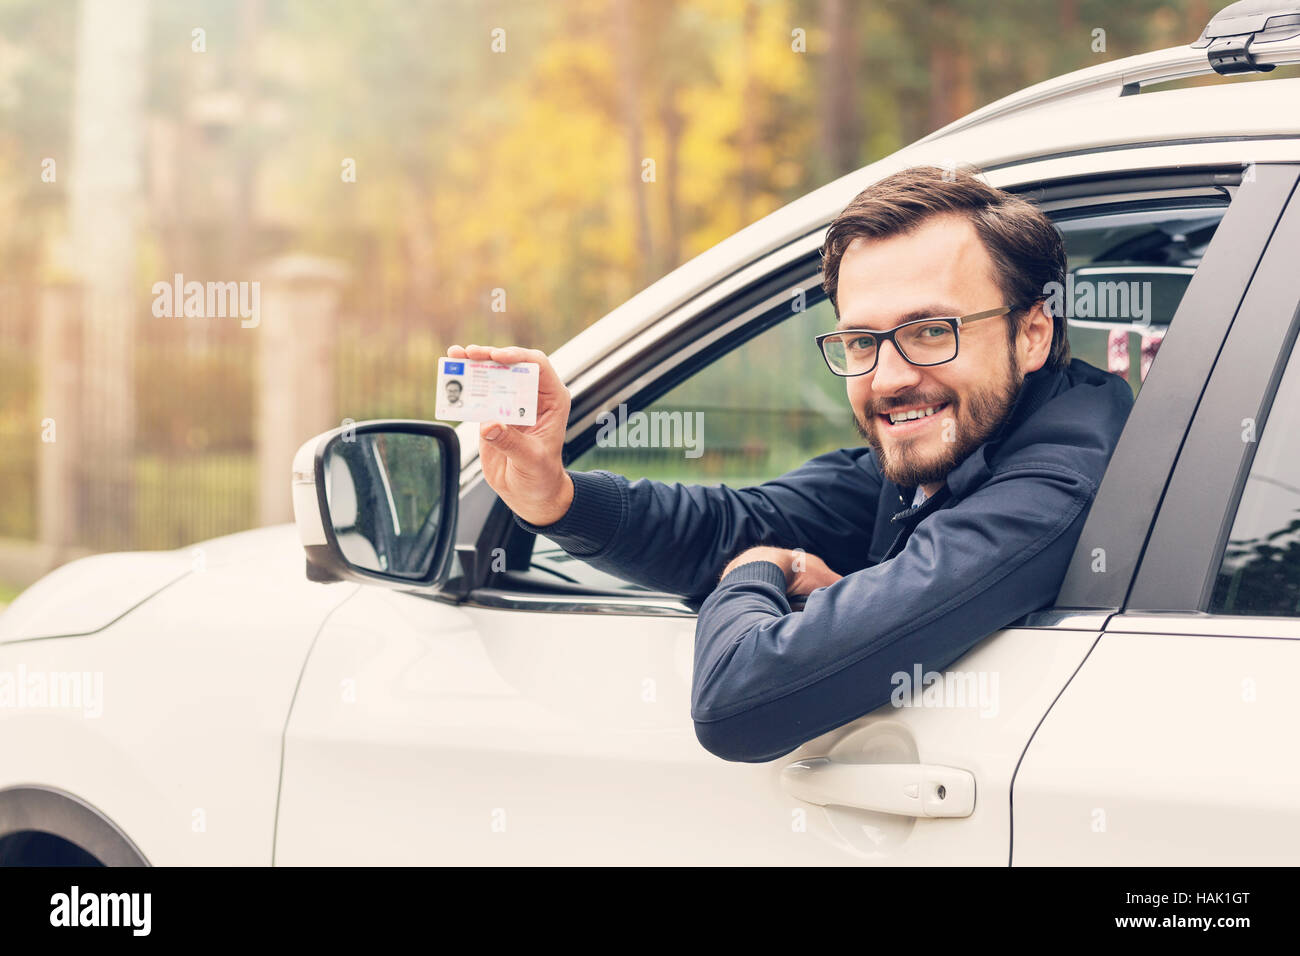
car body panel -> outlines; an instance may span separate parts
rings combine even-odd
[[[185,576],[140,605],[131,614],[89,636],[11,643],[0,647],[0,672],[26,684],[29,695],[0,708],[0,789],[34,784],[55,786],[87,802],[126,833],[152,864],[270,864],[283,737],[295,685],[322,620],[358,585],[322,585],[306,582],[295,528],[286,524],[213,542],[214,562]],[[63,699],[72,706],[39,706],[35,686],[55,687],[56,677],[89,675],[91,694]]]
[[[1292,687],[1300,666],[1300,621],[1289,622],[1293,640],[1128,633],[1120,615],[1112,624],[1035,735],[1014,782],[1014,865],[1266,865],[1293,864],[1300,858],[1300,762],[1289,744],[1300,721],[1300,699]]]
[[[549,615],[447,604],[365,587],[330,616],[312,650],[287,733],[276,864],[716,864],[1007,863],[1010,835],[1009,794],[1014,765],[1043,713],[1097,638],[1096,632],[1026,628],[1001,631],[948,668],[985,676],[990,694],[960,706],[887,707],[808,743],[783,759],[758,765],[722,762],[698,746],[689,712],[694,620],[593,614]],[[844,762],[919,761],[967,770],[978,779],[973,815],[958,819],[928,819],[805,804],[784,790],[780,772],[796,760],[829,755]]]
[[[193,561],[181,552],[133,552],[135,553],[94,555],[71,562],[54,570],[23,591],[0,616],[0,644],[23,640],[89,634],[104,628],[188,573]],[[69,595],[76,595],[76,601],[69,600]]]

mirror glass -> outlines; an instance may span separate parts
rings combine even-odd
[[[1068,274],[1065,286],[1056,298],[1073,326],[1130,326],[1161,329],[1167,329],[1196,269],[1185,266],[1156,266],[1116,264],[1102,264],[1076,268]]]
[[[429,571],[442,513],[444,461],[440,443],[431,435],[383,431],[341,435],[328,446],[324,459],[326,494],[330,521],[345,559],[359,569],[422,579]]]

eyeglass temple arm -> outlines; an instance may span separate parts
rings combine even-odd
[[[976,313],[958,318],[958,324],[962,325],[985,318],[1004,315],[1009,313],[1015,310],[1015,306],[1005,306],[998,308]]]

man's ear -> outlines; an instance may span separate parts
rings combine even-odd
[[[1050,356],[1054,329],[1054,322],[1046,300],[1041,300],[1032,307],[1021,321],[1017,341],[1016,351],[1022,374],[1028,374],[1043,367]]]

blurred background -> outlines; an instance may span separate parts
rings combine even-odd
[[[683,262],[797,197],[1023,86],[1104,60],[1192,41],[1221,2],[1154,0],[557,0],[546,3],[439,0],[0,0],[0,604],[48,569],[92,551],[167,548],[290,518],[288,458],[301,441],[348,418],[433,417],[436,358],[453,342],[517,343],[550,350]],[[215,284],[257,310],[185,316],[188,283]]]

